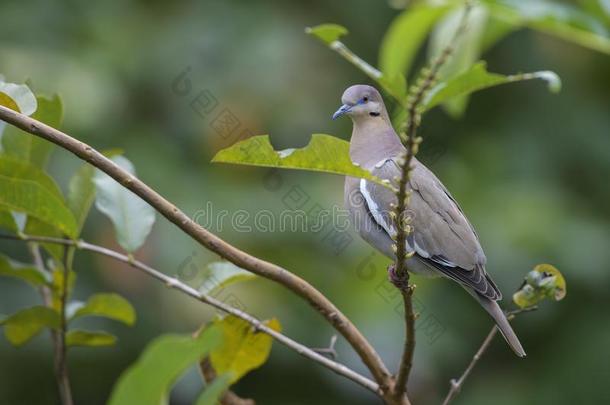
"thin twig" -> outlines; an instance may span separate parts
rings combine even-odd
[[[450,389],[442,404],[443,405],[448,405],[459,393],[465,381],[488,348],[496,335],[498,331],[497,327],[493,326],[489,333],[471,360],[469,364],[462,374],[458,379],[450,379]],[[517,315],[524,312],[528,312],[536,310],[538,306],[533,306],[531,307],[523,308],[507,312],[506,314],[509,321],[513,319]]]
[[[67,350],[66,339],[67,329],[66,308],[68,295],[70,271],[71,267],[70,252],[73,248],[68,245],[64,245],[63,264],[63,274],[60,287],[59,296],[59,304],[60,326],[57,336],[56,365],[56,373],[58,381],[60,394],[63,405],[72,405],[73,401],[71,391],[67,360]]]
[[[412,298],[415,286],[409,283],[409,275],[407,267],[407,261],[415,252],[407,252],[407,237],[413,231],[409,224],[411,220],[407,210],[410,201],[411,191],[408,186],[413,168],[412,163],[422,141],[421,137],[417,136],[417,130],[421,122],[421,107],[428,93],[435,83],[441,69],[449,59],[456,43],[465,30],[472,5],[467,0],[461,21],[451,42],[446,46],[432,63],[430,67],[422,70],[420,77],[410,91],[407,103],[408,122],[404,134],[401,134],[401,140],[406,149],[404,155],[398,159],[398,164],[401,170],[401,175],[396,193],[397,201],[394,213],[397,225],[394,248],[396,253],[396,259],[393,270],[393,282],[401,290],[405,309],[405,323],[406,333],[404,349],[396,379],[394,390],[396,399],[400,399],[407,391],[407,385],[412,365],[415,346],[415,335],[414,331],[416,316],[413,310]]]
[[[236,316],[249,323],[257,330],[269,335],[279,342],[301,355],[322,365],[340,375],[346,377],[377,394],[382,395],[379,384],[341,364],[331,360],[317,353],[306,346],[268,327],[261,321],[247,313],[224,303],[183,283],[177,279],[169,276],[133,258],[110,249],[80,240],[76,241],[52,237],[21,235],[0,235],[0,239],[58,244],[103,255],[124,263],[162,282],[168,287],[179,291],[226,313]]]
[[[280,266],[255,257],[233,246],[204,228],[190,218],[181,210],[143,182],[126,171],[102,154],[90,146],[73,138],[66,134],[41,122],[0,105],[0,119],[31,134],[47,140],[71,152],[81,159],[88,162],[113,178],[126,188],[132,191],[201,245],[236,265],[260,276],[277,282],[305,300],[329,322],[349,343],[359,356],[384,391],[391,383],[391,375],[379,355],[357,327],[324,295],[308,282]]]

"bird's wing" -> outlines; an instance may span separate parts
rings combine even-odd
[[[483,296],[494,300],[501,299],[501,293],[485,271],[486,258],[474,230],[457,203],[438,179],[427,168],[417,161],[414,161],[414,169],[411,175],[409,187],[412,192],[407,212],[414,230],[407,239],[407,249],[415,252],[418,257],[450,278],[467,286]],[[396,235],[396,224],[390,217],[391,205],[397,201],[394,193],[385,187],[365,180],[360,180],[360,189],[371,215],[378,224],[391,236]],[[384,159],[371,170],[375,176],[389,180],[392,184],[397,185],[397,180],[401,175],[401,171],[394,159]]]

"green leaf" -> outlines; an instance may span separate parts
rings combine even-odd
[[[93,347],[111,346],[115,344],[117,340],[115,336],[106,332],[100,331],[71,330],[70,330],[66,335],[66,342],[67,346],[72,347],[76,346]]]
[[[375,177],[369,172],[353,164],[349,156],[349,143],[333,136],[322,134],[314,134],[310,142],[306,147],[298,149],[290,149],[275,151],[270,143],[268,135],[259,135],[237,143],[218,152],[211,161],[218,163],[229,163],[256,166],[306,170],[345,175],[367,179],[389,187],[389,184]]]
[[[111,293],[101,293],[99,294],[92,295],[84,305],[74,311],[74,315],[70,316],[70,320],[85,316],[97,316],[112,319],[123,323],[130,326],[134,324],[136,318],[136,314],[132,305],[124,298],[117,294]]]
[[[430,92],[424,102],[425,110],[428,110],[454,97],[465,95],[476,91],[503,84],[534,79],[541,79],[547,82],[548,87],[551,92],[558,92],[561,87],[561,82],[558,76],[554,72],[548,71],[543,71],[505,76],[503,75],[487,72],[485,62],[479,62],[466,72],[455,77],[447,82],[436,85]]]
[[[603,53],[610,54],[610,33],[603,22],[591,15],[586,13],[571,5],[548,1],[530,0],[526,2],[518,0],[484,0],[495,17],[517,26],[525,26],[562,39]]]
[[[330,45],[341,37],[348,34],[348,30],[344,27],[336,24],[323,24],[312,27],[307,27],[305,30],[306,33],[315,37],[327,45]]]
[[[0,174],[0,207],[5,209],[23,212],[59,229],[67,235],[72,238],[76,236],[76,222],[71,212],[57,196],[50,192],[42,184],[32,181],[6,177]]]
[[[257,277],[254,273],[245,270],[229,262],[224,261],[222,262],[215,262],[208,265],[210,272],[200,288],[199,291],[205,294],[211,294],[230,285],[238,282],[251,280]]]
[[[6,155],[0,155],[0,175],[7,177],[33,181],[39,184],[58,199],[63,201],[63,196],[58,186],[54,180],[42,170],[31,163]]]
[[[95,171],[94,167],[88,164],[83,164],[76,172],[69,181],[69,188],[67,201],[68,205],[76,220],[77,226],[77,232],[80,233],[87,217],[92,204],[95,199],[95,193],[96,191],[93,179]]]
[[[13,216],[10,211],[4,211],[0,210],[0,228],[3,228],[8,230],[14,233],[16,233],[19,231],[17,223],[15,221]]]
[[[29,216],[23,232],[28,235],[46,236],[48,237],[63,238],[63,233],[55,227],[54,227],[31,216]],[[61,262],[63,259],[65,247],[61,245],[52,243],[39,243],[57,262]]]
[[[198,405],[217,405],[220,399],[224,393],[229,387],[231,383],[231,377],[230,373],[226,373],[215,378],[213,382],[207,386],[203,392],[199,396],[195,404]]]
[[[566,294],[566,283],[562,274],[553,266],[549,264],[540,264],[526,275],[524,284],[513,296],[513,301],[521,308],[527,308],[535,305],[547,298],[556,301],[562,300]]]
[[[0,105],[4,106],[28,116],[35,112],[37,107],[37,99],[27,85],[23,84],[20,85],[12,83],[7,83],[0,79]]]
[[[55,311],[49,308],[42,306],[36,306],[30,308],[24,309],[0,321],[0,325],[4,325],[4,332],[7,339],[11,344],[17,347],[24,345],[30,340],[41,332],[45,328],[51,328],[55,329],[59,328],[60,322],[59,314]]]
[[[28,161],[41,168],[45,167],[54,145],[48,141],[35,136],[10,125],[5,131],[2,137],[2,143],[3,153],[17,158],[21,160]],[[37,98],[38,109],[31,117],[35,119],[55,128],[60,127],[63,116],[63,107],[60,98],[56,95],[49,97],[40,95]]]
[[[445,81],[469,69],[479,58],[481,52],[482,40],[488,20],[488,11],[486,7],[479,5],[475,5],[470,10],[466,22],[468,29],[464,31],[457,41],[455,36],[463,19],[464,11],[461,7],[450,13],[436,26],[431,36],[429,51],[430,59],[436,58],[447,46],[451,45],[453,49],[452,55],[441,69],[438,75],[440,81]],[[444,109],[454,118],[461,116],[465,110],[468,102],[468,95],[462,95],[447,100],[443,105]]]
[[[115,385],[109,403],[111,405],[168,405],[170,389],[179,377],[192,365],[198,362],[220,343],[221,334],[218,328],[211,327],[207,329],[196,338],[189,335],[165,335],[158,338],[148,345],[144,352],[135,363],[126,370]]]
[[[114,226],[118,243],[128,252],[133,252],[142,246],[150,232],[155,221],[155,210],[138,196],[98,169],[95,170],[94,181],[96,188],[96,207],[111,220]],[[131,162],[123,156],[115,156],[111,159],[123,169],[135,176],[135,170]]]
[[[23,265],[13,262],[7,257],[0,254],[0,276],[6,276],[20,279],[35,287],[47,284],[50,281],[45,273],[39,271],[36,267]]]
[[[231,385],[237,381],[248,372],[259,367],[266,362],[270,352],[272,344],[272,337],[264,333],[257,331],[247,322],[232,315],[214,321],[214,325],[221,329],[223,337],[222,345],[212,351],[210,355],[210,360],[214,369],[218,374],[231,373]],[[265,325],[276,331],[280,331],[281,328],[279,322],[275,318],[265,322]]]
[[[446,6],[437,6],[426,4],[422,4],[410,8],[400,14],[394,19],[383,37],[381,44],[379,58],[379,67],[385,77],[394,77],[407,75],[412,65],[418,49],[419,49],[432,27],[450,8]]]

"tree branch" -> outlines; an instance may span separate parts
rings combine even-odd
[[[306,346],[268,327],[261,321],[247,313],[224,303],[183,283],[177,279],[169,276],[133,258],[110,249],[80,240],[77,241],[52,237],[21,235],[0,235],[0,239],[58,244],[75,248],[83,251],[87,251],[106,256],[126,264],[162,282],[169,288],[177,290],[199,301],[207,304],[224,312],[235,316],[249,323],[257,330],[269,335],[282,344],[301,355],[322,365],[338,374],[347,378],[357,383],[378,395],[384,395],[377,383],[363,376],[344,365],[329,359]]]
[[[227,390],[222,396],[220,400],[220,405],[257,405],[253,399],[245,398],[240,397],[231,390]],[[205,382],[208,384],[212,383],[216,378],[216,373],[214,369],[208,356],[202,360],[199,364],[199,369]]]
[[[421,107],[426,96],[436,82],[441,68],[445,65],[452,53],[456,42],[465,30],[468,17],[471,7],[470,2],[466,1],[463,16],[451,42],[440,53],[427,69],[423,69],[419,78],[415,85],[411,88],[407,103],[408,120],[405,132],[401,134],[401,140],[406,150],[403,156],[399,158],[398,164],[401,170],[398,188],[396,192],[397,202],[394,213],[397,225],[394,248],[396,253],[396,258],[391,277],[395,286],[401,290],[404,303],[406,335],[404,348],[394,389],[394,397],[399,400],[407,391],[407,385],[412,365],[415,346],[415,335],[414,331],[416,316],[413,310],[412,296],[416,286],[409,283],[409,275],[407,267],[407,260],[413,256],[415,252],[407,252],[407,237],[412,231],[410,224],[411,220],[407,210],[410,201],[411,191],[408,186],[413,168],[412,162],[423,139],[416,134],[421,122]]]
[[[494,325],[480,347],[474,355],[469,364],[462,374],[458,379],[450,379],[450,389],[442,405],[448,405],[459,393],[465,381],[488,348],[499,330]],[[537,306],[524,308],[508,312],[507,317],[509,321],[513,319],[517,315],[521,313],[536,310]]]
[[[57,383],[60,398],[62,405],[72,405],[73,403],[70,385],[65,360],[65,334],[51,328],[50,333],[53,345],[54,359],[54,371]],[[28,241],[27,245],[36,267],[42,273],[51,274],[44,264],[38,243]],[[51,292],[48,286],[41,286],[40,291],[44,305],[49,308],[53,307]],[[65,319],[65,315],[61,318]],[[65,309],[63,313],[65,314]]]
[[[330,300],[308,282],[279,266],[248,254],[233,246],[199,225],[179,209],[143,182],[121,168],[112,161],[90,146],[73,138],[66,134],[43,123],[0,105],[0,119],[29,133],[51,142],[69,151],[104,172],[140,197],[166,218],[178,227],[201,245],[236,265],[263,277],[279,283],[307,301],[316,310],[345,338],[357,353],[384,391],[391,383],[391,376],[385,365],[376,351],[359,330]]]

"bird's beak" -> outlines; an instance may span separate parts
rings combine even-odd
[[[334,120],[344,115],[350,111],[353,107],[353,106],[346,104],[344,104],[333,114],[332,119]]]

